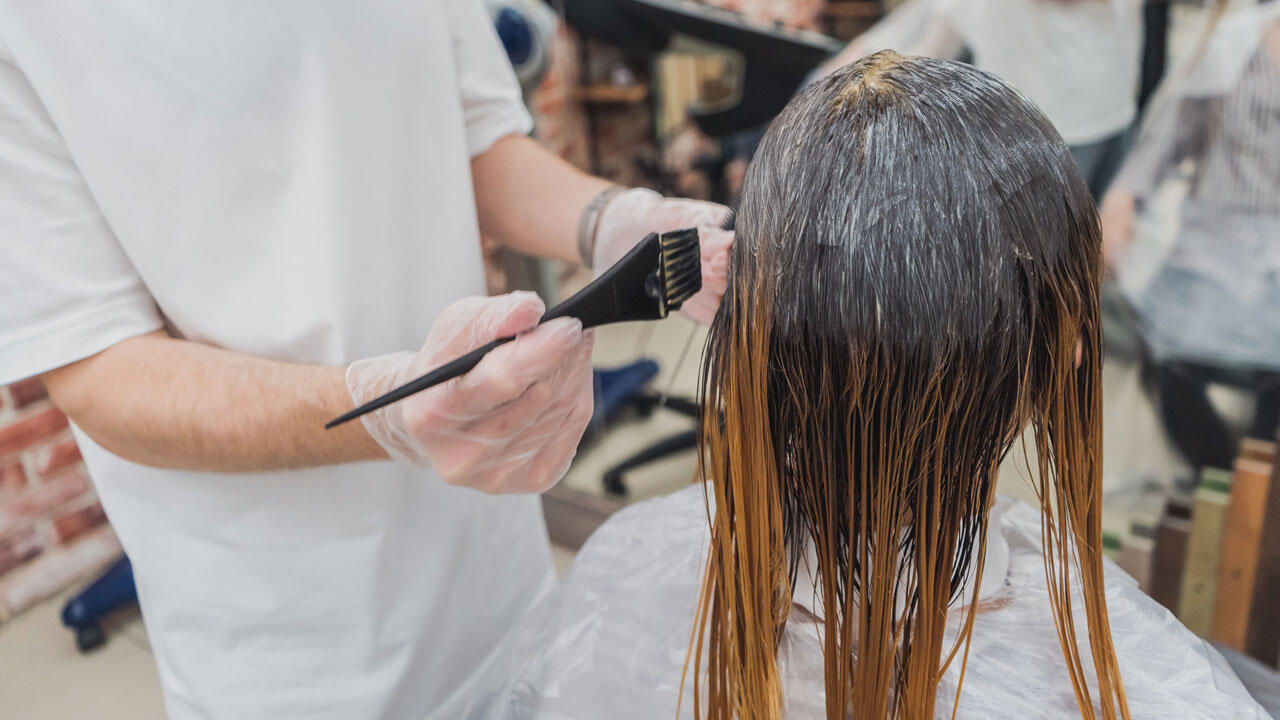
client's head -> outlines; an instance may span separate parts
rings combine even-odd
[[[1094,205],[1064,143],[1045,117],[1027,100],[994,76],[965,65],[888,52],[845,67],[802,90],[773,122],[747,175],[731,259],[730,286],[712,328],[704,365],[703,470],[715,493],[712,546],[700,613],[697,658],[700,716],[775,717],[782,698],[775,658],[803,554],[816,558],[829,718],[933,718],[937,684],[956,647],[943,638],[948,611],[974,597],[973,570],[983,564],[986,522],[998,465],[1025,426],[1033,427],[1045,524],[1046,564],[1070,679],[1085,715],[1099,699],[1105,718],[1127,713],[1105,617],[1100,556],[1098,322],[1099,231]],[[1065,586],[1082,583],[1094,677],[1086,680]],[[958,615],[965,644],[972,630],[973,603]]]

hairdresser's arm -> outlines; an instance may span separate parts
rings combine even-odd
[[[43,378],[55,403],[100,445],[129,460],[157,467],[229,472],[267,471],[392,457],[409,464],[433,467],[446,482],[489,492],[531,492],[544,490],[563,475],[591,412],[590,337],[575,319],[559,319],[534,328],[546,308],[533,293],[514,293],[490,298],[464,298],[449,305],[437,317],[421,349],[359,361],[346,369],[265,360],[171,337],[159,331],[123,341],[95,355],[46,373]],[[517,339],[490,352],[467,374],[326,432],[322,425],[332,418],[494,338],[518,334]]]
[[[171,338],[161,330],[119,342],[101,353],[46,373],[43,379],[55,404],[98,444],[127,460],[158,467],[231,472],[296,468],[387,457],[358,422],[324,432],[323,423],[352,407],[342,368],[278,362],[226,351],[199,343]]]
[[[583,212],[594,197],[611,186],[608,181],[583,173],[530,138],[520,135],[509,135],[472,160],[471,167],[478,218],[482,233],[503,245],[530,255],[579,262],[578,224]]]

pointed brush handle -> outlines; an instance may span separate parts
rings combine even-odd
[[[325,428],[329,429],[444,382],[462,375],[474,368],[486,354],[494,349],[513,340],[514,335],[492,341],[438,367],[433,370],[326,423]]]
[[[326,423],[325,428],[329,429],[466,373],[477,365],[488,352],[515,339],[514,335],[492,341],[366,403]],[[598,290],[602,285],[603,277],[598,279],[578,293],[547,311],[538,322],[539,326],[553,319],[569,316],[578,317],[583,323],[584,329],[611,322],[606,315],[615,305],[597,295],[608,290]]]

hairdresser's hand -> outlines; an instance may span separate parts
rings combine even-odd
[[[496,338],[519,334],[517,339],[490,352],[469,373],[360,418],[370,434],[395,460],[432,467],[449,483],[492,493],[542,492],[556,483],[565,473],[592,412],[593,401],[590,360],[593,334],[572,317],[554,320],[534,329],[545,307],[534,293],[520,292],[491,298],[471,297],[452,303],[437,318],[418,353],[400,353],[357,362],[347,369],[347,385],[357,406]]]
[[[1128,191],[1113,189],[1105,195],[1099,212],[1102,228],[1102,250],[1105,267],[1114,270],[1123,258],[1134,233],[1136,212],[1134,195]]]
[[[666,198],[648,189],[634,188],[617,195],[601,212],[597,226],[594,265],[598,272],[608,268],[651,232],[665,232],[691,227],[699,229],[703,282],[701,291],[682,305],[681,313],[702,324],[708,324],[714,316],[726,287],[729,252],[734,233],[721,227],[730,215],[729,208],[713,203],[686,199]]]

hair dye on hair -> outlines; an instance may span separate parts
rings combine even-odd
[[[984,557],[986,524],[998,465],[1028,423],[1037,442],[1045,566],[1062,656],[1083,717],[1129,718],[1106,614],[1100,537],[1099,228],[1093,203],[1061,138],[1037,109],[997,78],[962,64],[882,52],[837,71],[806,88],[773,122],[749,171],[737,219],[728,290],[710,332],[702,375],[702,470],[714,495],[711,544],[691,655],[696,717],[779,718],[785,705],[776,656],[803,556],[815,557],[823,630],[826,703],[828,718],[934,718],[938,683],[951,662],[965,663],[975,609],[947,613],[974,596]],[[962,623],[958,643],[945,642],[947,621]],[[1080,605],[1088,628],[1078,628]]]

